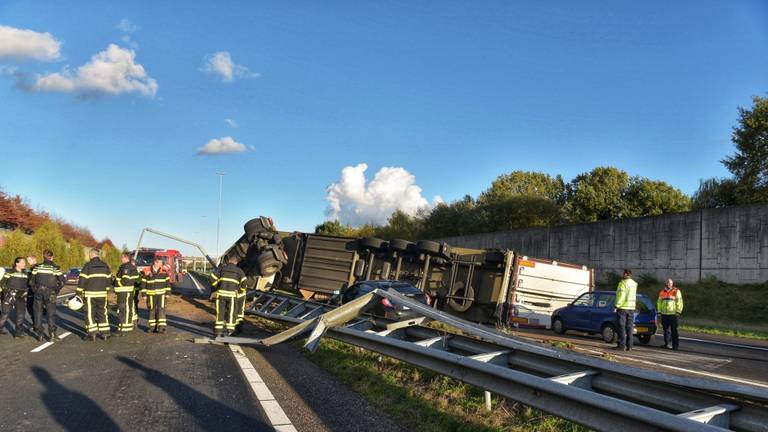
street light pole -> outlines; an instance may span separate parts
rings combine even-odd
[[[216,175],[219,176],[219,191],[218,214],[217,225],[216,248],[216,253],[217,259],[220,259],[220,229],[222,213],[222,200],[223,180],[223,176],[227,174],[224,172],[216,172]]]

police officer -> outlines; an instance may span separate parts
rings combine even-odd
[[[2,282],[2,312],[0,315],[0,333],[6,334],[5,325],[9,317],[11,310],[15,310],[15,325],[14,338],[24,338],[24,330],[23,326],[26,309],[26,300],[28,292],[28,288],[29,276],[26,270],[26,260],[22,257],[16,257],[14,261],[13,268],[5,272]]]
[[[118,328],[119,332],[118,335],[122,335],[126,332],[132,331],[134,327],[134,316],[136,312],[134,300],[134,295],[135,287],[140,281],[140,275],[135,265],[132,264],[129,254],[123,253],[121,256],[121,264],[115,276],[114,289],[117,298],[117,302],[119,321]]]
[[[631,270],[625,269],[623,273],[623,278],[619,283],[616,290],[615,307],[617,317],[618,337],[618,343],[616,349],[619,350],[629,351],[632,349],[634,328],[634,313],[636,306],[636,297],[637,283],[631,278],[632,274]]]
[[[661,317],[664,336],[664,344],[662,348],[677,350],[679,348],[678,317],[683,312],[683,300],[681,291],[675,287],[672,279],[667,279],[665,287],[659,293],[657,301],[657,310]]]
[[[145,276],[141,280],[141,291],[146,297],[147,308],[149,313],[148,320],[148,332],[152,331],[156,333],[165,333],[167,322],[165,312],[165,307],[166,295],[170,290],[170,279],[161,259],[155,259],[153,265]]]
[[[241,289],[243,289],[246,278],[244,271],[236,265],[238,260],[234,257],[228,257],[228,262],[214,271],[211,276],[213,281],[213,286],[216,290],[216,316],[214,326],[214,332],[219,338],[227,334],[234,333],[239,320],[238,299]],[[243,295],[243,303],[245,302],[245,296]]]
[[[43,340],[43,312],[45,311],[47,315],[48,327],[49,335],[48,340],[53,341],[56,337],[57,328],[56,323],[56,304],[57,296],[61,289],[64,285],[65,279],[60,267],[53,262],[54,253],[50,250],[45,250],[43,253],[44,260],[42,264],[35,265],[32,269],[29,284],[32,290],[34,301],[33,305],[34,327],[35,333],[38,340]]]
[[[36,328],[35,324],[34,305],[34,296],[33,287],[29,285],[28,292],[26,298],[26,302],[27,316],[29,316],[33,323],[33,327]],[[34,255],[30,255],[26,257],[26,270],[27,274],[31,277],[31,272],[33,268],[37,265],[37,257]]]
[[[87,334],[86,338],[95,342],[97,334],[106,341],[110,334],[107,310],[107,300],[112,278],[111,271],[108,265],[99,258],[100,251],[94,248],[89,251],[90,260],[84,265],[79,277],[78,287],[76,291],[83,299],[85,303],[85,329]]]

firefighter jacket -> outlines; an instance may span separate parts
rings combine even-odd
[[[28,289],[28,273],[25,271],[18,271],[14,268],[7,271],[5,273],[0,284],[0,291],[7,293],[14,293],[14,292],[26,294]]]
[[[213,283],[213,287],[217,290],[218,296],[225,297],[236,297],[239,292],[245,290],[246,275],[242,269],[236,265],[228,263],[220,267],[213,272],[211,276]]]
[[[65,278],[59,266],[49,260],[45,260],[42,264],[35,265],[30,272],[29,286],[35,291],[42,289],[46,289],[58,294],[65,282]]]
[[[111,271],[108,265],[98,257],[96,257],[87,262],[82,269],[79,278],[78,287],[76,291],[79,295],[87,297],[107,297],[109,288],[110,288],[112,279]]]
[[[120,265],[115,276],[114,285],[114,289],[115,293],[126,292],[133,292],[136,284],[137,286],[141,281],[141,276],[135,265],[129,262]]]
[[[615,308],[625,310],[635,310],[636,306],[636,299],[637,283],[630,278],[624,278],[619,283],[616,292]]]
[[[657,310],[660,315],[672,315],[681,314],[683,310],[683,300],[681,291],[675,287],[670,288],[664,287],[659,293],[657,301]]]
[[[162,267],[156,271],[153,267],[149,269],[149,273],[144,275],[141,279],[141,292],[147,295],[160,295],[170,293],[170,279],[168,274]]]

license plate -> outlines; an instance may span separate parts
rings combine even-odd
[[[640,327],[635,327],[635,332],[638,333],[642,333],[650,331],[648,327],[638,326]]]

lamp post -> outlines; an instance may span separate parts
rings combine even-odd
[[[223,177],[227,174],[224,172],[216,172],[216,174],[219,178],[219,191],[218,214],[217,224],[216,247],[216,253],[217,259],[220,259],[220,229],[222,213],[222,201],[223,181]]]

